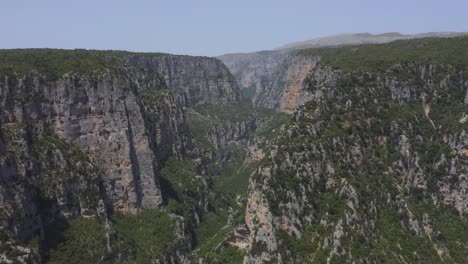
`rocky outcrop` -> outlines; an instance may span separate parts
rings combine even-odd
[[[106,218],[106,212],[103,202],[106,195],[102,195],[100,187],[101,176],[96,166],[78,148],[74,148],[54,135],[41,122],[31,122],[29,123],[13,123],[3,124],[0,128],[0,158],[0,219],[2,223],[0,244],[5,255],[3,261],[7,262],[11,261],[11,256],[18,256],[18,260],[22,263],[37,263],[40,259],[40,251],[30,248],[20,243],[29,240],[36,232],[43,240],[46,226],[53,224],[58,218],[66,218],[80,216],[87,218]]]
[[[387,254],[379,249],[384,240],[392,241],[387,251],[401,262],[408,262],[415,253],[421,262],[428,261],[434,253],[433,261],[461,261],[458,252],[465,246],[462,238],[445,229],[445,221],[451,221],[451,228],[459,229],[466,224],[468,197],[466,193],[468,166],[462,150],[467,143],[466,130],[459,122],[466,108],[463,96],[468,89],[463,69],[447,65],[398,64],[388,69],[383,77],[366,73],[352,74],[319,65],[307,78],[306,85],[311,100],[295,112],[293,121],[282,127],[279,137],[272,144],[257,171],[251,176],[245,222],[250,229],[249,250],[244,263],[278,262],[301,263],[307,261],[332,263],[358,261],[374,263]],[[420,244],[420,249],[413,252],[397,246],[402,237]],[[441,234],[447,235],[458,244],[447,243]],[[366,253],[362,254],[356,243],[365,244]],[[430,232],[429,238],[423,232]],[[433,234],[436,229],[439,237]],[[449,118],[446,112],[454,116]]]
[[[204,103],[229,104],[239,101],[239,92],[232,76],[224,65],[217,59],[155,54],[137,54],[105,52],[89,53],[80,51],[81,55],[90,60],[96,57],[111,61],[106,68],[86,68],[82,71],[64,73],[51,78],[46,71],[30,69],[25,72],[0,73],[0,133],[0,184],[1,222],[9,231],[14,230],[14,240],[27,241],[35,232],[43,233],[44,226],[60,218],[68,218],[77,216],[106,219],[108,212],[136,213],[141,209],[161,209],[163,205],[163,192],[171,192],[160,187],[160,172],[170,155],[180,159],[187,157],[194,158],[198,155],[192,144],[193,138],[186,115],[186,107]],[[184,238],[182,252],[172,252],[166,262],[172,263],[185,258],[191,243]],[[77,51],[47,51],[54,53],[73,53]]]
[[[253,104],[258,107],[264,107],[290,113],[309,99],[307,91],[303,89],[303,85],[304,81],[311,71],[315,68],[318,58],[300,55],[295,52],[288,52],[266,51],[262,52],[245,54],[228,54],[219,57],[227,66],[236,78],[243,93],[252,99]]]
[[[83,261],[190,263],[197,260],[201,263],[240,261],[244,257],[244,263],[380,263],[392,259],[401,263],[464,262],[466,245],[464,232],[467,212],[468,136],[466,129],[468,84],[466,65],[450,53],[466,43],[461,39],[448,42],[449,50],[435,41],[441,54],[448,52],[447,58],[431,57],[418,41],[411,52],[397,50],[406,56],[400,62],[375,49],[377,58],[370,58],[360,49],[299,52],[280,51],[230,55],[221,58],[235,74],[235,79],[218,59],[142,53],[87,51],[5,51],[0,54],[8,63],[0,63],[0,254],[2,262],[38,263],[49,258],[65,263],[79,256],[89,258]],[[58,230],[65,243],[50,240],[50,231]],[[358,53],[367,59],[361,61],[351,60]],[[241,83],[242,96],[234,79]],[[244,188],[249,177],[248,195]],[[22,55],[13,60],[15,52]]]
[[[309,75],[315,68],[318,62],[318,58],[303,56],[296,56],[287,69],[286,78],[285,90],[280,102],[280,111],[290,113],[294,112],[297,108],[297,107],[302,105],[311,99],[311,97],[304,88],[304,82]]]
[[[105,182],[109,201],[113,208],[118,211],[133,211],[140,207],[149,208],[158,208],[161,204],[161,196],[157,181],[158,162],[153,148],[158,143],[157,137],[163,134],[164,144],[172,145],[173,141],[169,141],[163,130],[151,131],[151,126],[145,126],[145,122],[157,121],[151,118],[151,114],[173,119],[175,129],[181,126],[181,121],[176,114],[159,112],[148,113],[143,100],[137,97],[139,92],[151,93],[158,89],[164,89],[162,81],[158,79],[130,78],[126,80],[108,72],[100,74],[86,75],[65,74],[62,79],[55,82],[47,82],[46,77],[34,74],[23,76],[6,76],[2,84],[3,112],[3,125],[12,124],[22,124],[28,122],[37,122],[71,144],[84,150],[92,159],[95,164],[100,164],[99,169]],[[159,99],[161,108],[174,109],[174,99],[162,95]],[[15,100],[14,96],[25,98],[32,97],[31,101]],[[171,121],[160,119],[160,128],[162,123],[169,123]],[[147,137],[150,132],[155,134],[150,134],[154,139]]]
[[[231,103],[239,101],[240,92],[234,79],[226,66],[220,61],[216,59],[207,57],[199,57],[181,56],[166,54],[161,54],[156,56],[132,55],[125,57],[125,60],[134,65],[140,65],[154,70],[162,77],[169,88],[183,95],[187,105],[192,106],[201,103]]]

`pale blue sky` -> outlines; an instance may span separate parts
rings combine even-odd
[[[333,34],[363,32],[378,33],[389,32],[416,33],[434,31],[468,31],[468,0],[462,0],[314,0],[195,0],[191,1],[185,0],[148,1],[144,0],[28,0],[0,0],[0,48],[63,48],[118,49],[134,51],[148,51],[210,56],[234,52],[245,52],[270,49],[292,42]]]

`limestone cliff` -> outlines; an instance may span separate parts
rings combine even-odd
[[[467,38],[397,41],[389,44],[231,55],[221,57],[227,67],[217,59],[150,53],[133,53],[117,51],[0,50],[0,262],[40,263],[49,261],[57,263],[114,263],[125,262],[148,263],[373,263],[462,263],[466,258],[468,147],[468,58],[466,54]]]
[[[258,53],[242,54],[228,54],[219,57],[228,67],[236,78],[242,91],[246,97],[250,97],[255,106],[273,109],[278,111],[290,113],[294,111],[296,107],[302,105],[309,98],[307,92],[303,88],[303,82],[311,71],[315,68],[318,58],[307,56],[302,56],[294,52],[267,51]]]
[[[159,73],[169,88],[175,90],[183,95],[186,101],[187,105],[195,105],[201,103],[236,103],[239,99],[240,93],[236,83],[233,77],[226,66],[219,60],[207,57],[202,57],[180,56],[167,54],[163,54],[158,56],[151,56],[131,55],[126,57],[125,60],[132,64],[140,65],[144,67],[150,68]]]
[[[68,51],[56,50],[11,50],[0,54],[8,66],[0,71],[0,166],[1,210],[2,232],[14,234],[9,239],[17,239],[21,242],[26,241],[39,232],[42,241],[45,226],[63,217],[68,218],[79,216],[99,219],[106,222],[108,212],[136,213],[141,209],[162,209],[164,192],[171,192],[161,188],[161,171],[167,159],[172,156],[179,159],[196,158],[198,152],[192,144],[193,140],[186,114],[186,107],[200,103],[210,102],[219,104],[236,103],[239,98],[239,92],[232,76],[218,59],[160,54],[135,54],[123,52]],[[187,250],[170,256],[169,262],[177,262]],[[36,259],[41,252],[30,252],[24,259]],[[180,232],[188,234],[187,225]],[[8,252],[15,251],[12,243]]]
[[[250,252],[243,262],[248,263],[278,262],[289,263],[344,262],[380,263],[391,257],[400,263],[440,261],[455,263],[463,262],[467,242],[464,238],[468,208],[467,184],[468,164],[464,153],[468,140],[465,122],[459,122],[468,108],[463,99],[468,87],[466,66],[409,63],[389,66],[383,76],[379,73],[352,73],[334,69],[320,62],[306,80],[306,88],[311,95],[311,100],[295,111],[293,120],[283,127],[279,136],[272,144],[261,165],[251,177],[245,221],[249,229]]]

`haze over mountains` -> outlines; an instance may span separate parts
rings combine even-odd
[[[380,34],[362,33],[357,33],[341,34],[316,38],[308,40],[290,43],[279,47],[273,50],[285,50],[298,49],[317,48],[331,46],[356,45],[367,44],[379,44],[386,43],[397,40],[414,39],[433,37],[441,38],[468,35],[468,32],[431,32],[415,34],[403,34],[396,32],[389,32]]]

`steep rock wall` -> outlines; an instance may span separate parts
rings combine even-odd
[[[141,99],[137,97],[139,91],[151,93],[164,88],[161,79],[124,79],[110,73],[93,75],[80,75],[68,74],[56,82],[49,82],[43,77],[36,75],[5,77],[2,87],[3,109],[3,124],[37,121],[73,145],[82,148],[99,166],[106,184],[109,201],[114,209],[121,211],[132,211],[139,207],[150,208],[158,208],[161,204],[161,196],[157,181],[158,162],[149,141],[153,141],[156,147],[157,143],[171,145],[176,142],[158,134],[165,134],[162,129],[151,131],[149,126],[145,126],[145,120],[149,122],[150,118]],[[176,114],[166,113],[154,112],[150,114],[172,119],[175,124],[174,129],[181,125],[181,121]],[[169,96],[162,96],[159,100],[163,108],[165,103],[167,110],[177,106]],[[172,122],[161,118],[157,126],[162,128],[161,124]],[[15,99],[31,97],[31,100]],[[154,140],[149,140],[150,135]]]
[[[303,82],[316,65],[318,58],[307,56],[302,56],[294,52],[272,51],[243,54],[228,54],[219,57],[227,66],[236,78],[240,88],[246,96],[251,97],[253,104],[258,107],[262,107],[290,113],[309,99],[307,91],[303,89]]]
[[[0,73],[0,186],[1,220],[6,232],[14,231],[14,238],[2,233],[2,242],[18,240],[22,242],[27,241],[33,234],[44,233],[44,227],[60,218],[79,216],[105,221],[108,211],[135,213],[142,209],[161,209],[163,205],[163,194],[172,190],[163,190],[160,183],[161,170],[170,156],[180,159],[199,157],[199,151],[193,145],[193,134],[190,130],[186,114],[186,108],[201,103],[236,104],[239,99],[239,92],[234,79],[225,66],[217,59],[155,54],[134,54],[113,52],[61,51],[31,51],[32,63],[36,55],[50,61],[37,69],[33,66],[17,72],[8,70]],[[199,211],[192,213],[197,217],[186,220],[189,224],[178,228],[180,233],[189,234],[207,209],[202,197]],[[32,262],[38,261],[40,253],[16,245],[16,241],[11,243],[8,252],[16,252]],[[172,263],[185,258],[191,242],[184,236],[182,252],[170,252],[165,262]],[[75,62],[71,72],[61,73],[52,66]],[[125,258],[133,254],[126,252],[113,252]],[[109,249],[120,241],[110,238]],[[59,58],[64,54],[72,57]],[[88,62],[96,64],[81,66]],[[206,181],[199,176],[198,181]],[[6,261],[9,257],[1,255]]]
[[[384,77],[370,74],[348,73],[319,65],[307,79],[307,89],[313,99],[296,111],[292,122],[282,128],[280,135],[272,145],[262,163],[250,180],[248,200],[245,221],[250,230],[248,238],[251,244],[245,263],[262,263],[268,261],[293,263],[311,262],[358,261],[376,263],[391,255],[402,262],[411,260],[415,254],[417,261],[459,261],[464,257],[458,253],[464,248],[463,235],[452,234],[449,228],[462,229],[466,222],[468,196],[466,192],[468,168],[465,152],[467,141],[466,124],[463,120],[466,104],[463,99],[468,87],[465,70],[448,65],[400,64],[387,69]],[[420,245],[419,251],[410,252],[397,246],[402,238]],[[357,248],[357,244],[366,244],[364,254]],[[386,250],[379,250],[386,241],[392,241]],[[441,234],[451,237],[448,242]],[[302,246],[308,248],[301,252]]]
[[[234,78],[231,74],[226,66],[219,60],[212,58],[168,55],[167,54],[156,56],[144,56],[138,55],[128,56],[125,58],[129,63],[139,65],[153,69],[160,74],[169,88],[174,90],[183,95],[186,101],[187,105],[192,106],[201,103],[223,103],[236,102],[239,100],[240,92]]]

